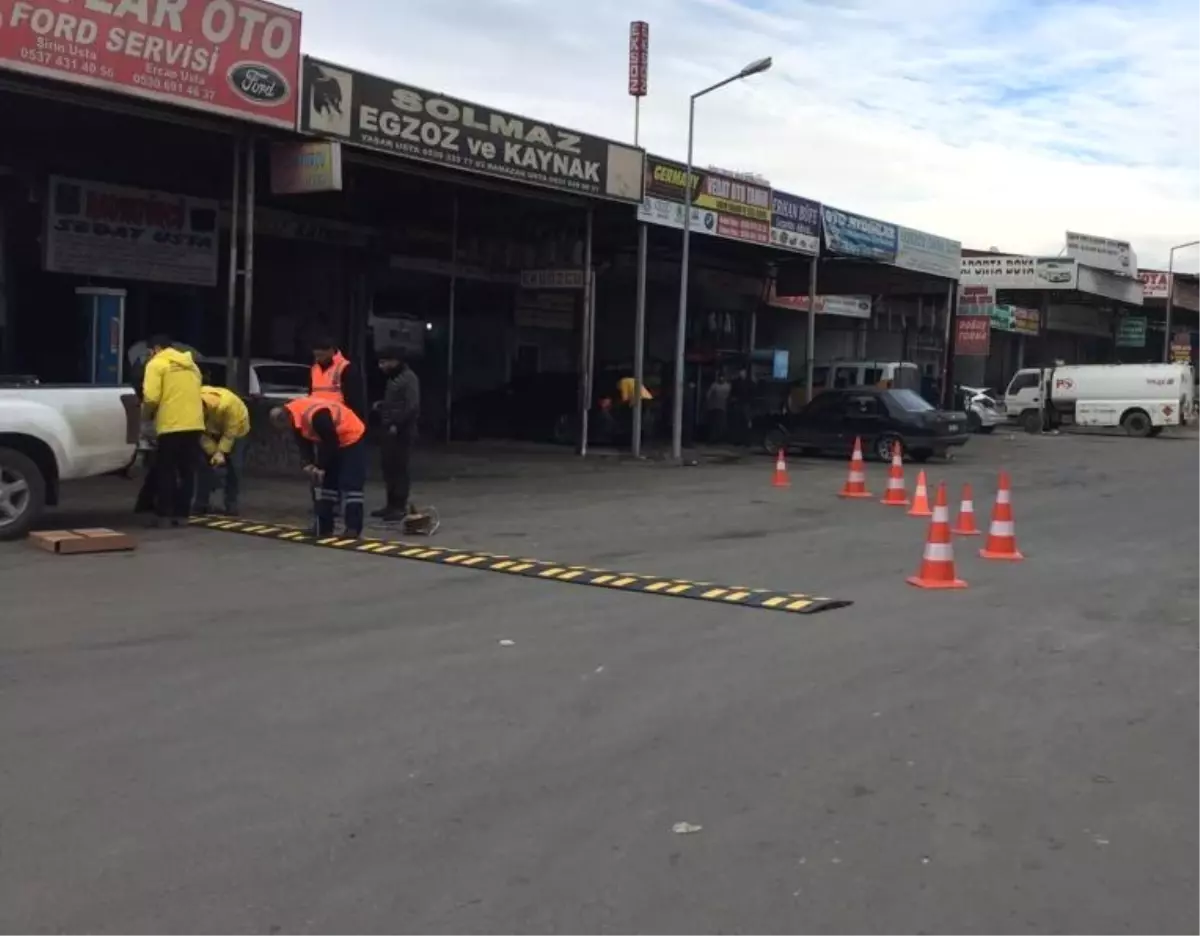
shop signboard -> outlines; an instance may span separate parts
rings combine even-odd
[[[813,201],[777,191],[771,191],[772,202],[770,232],[771,245],[787,250],[813,255],[819,253],[820,239],[821,205]]]
[[[970,314],[957,316],[956,321],[955,346],[955,354],[959,356],[973,356],[986,357],[990,350],[990,335],[991,317],[987,315]]]
[[[771,189],[765,185],[710,170],[693,167],[691,175],[692,207],[691,229],[697,232],[750,243],[765,244],[770,243],[772,211]],[[687,199],[687,170],[684,164],[652,156],[646,156],[645,199],[639,208],[638,217],[642,222],[683,229],[684,204]]]
[[[998,305],[992,307],[991,318],[991,326],[993,330],[998,330],[1020,334],[1036,336],[1039,332],[1040,314],[1038,310],[1024,308],[1008,305]]]
[[[1119,319],[1115,341],[1116,347],[1126,347],[1141,348],[1146,346],[1147,320],[1144,316],[1126,316]]]
[[[872,311],[872,298],[867,295],[820,295],[815,298],[817,315],[823,314],[870,320]],[[801,312],[808,312],[809,304],[807,296],[777,296],[773,284],[769,291],[766,304],[771,307]]]
[[[521,183],[573,194],[636,203],[642,200],[643,150],[562,128],[548,123],[508,113],[396,81],[348,69],[306,56],[303,64],[304,100],[300,110],[300,131],[339,139],[346,143],[426,163],[478,174],[497,180]]]
[[[296,124],[300,65],[301,13],[263,0],[25,0],[0,0],[0,68],[293,130]]]
[[[558,289],[579,290],[585,288],[585,281],[584,270],[580,268],[535,269],[522,270],[520,274],[520,285],[522,289],[531,290],[541,290]]]
[[[270,183],[272,194],[305,194],[341,191],[343,186],[341,143],[334,141],[300,143],[292,142],[279,142],[271,144],[270,157]]]
[[[1116,273],[1130,277],[1137,276],[1137,258],[1129,242],[1067,231],[1066,236],[1067,255],[1083,265]]]
[[[49,181],[44,263],[46,271],[120,280],[133,280],[201,286],[216,286],[218,265],[218,203],[213,200],[54,176]]]
[[[1068,257],[1039,257],[1015,255],[988,254],[981,256],[962,256],[960,282],[965,285],[987,285],[997,289],[1059,290],[1075,290],[1078,280],[1078,271],[1076,259]]]
[[[900,268],[954,280],[958,280],[961,273],[961,246],[960,242],[897,225],[897,250],[894,265]]]
[[[1175,331],[1172,336],[1170,347],[1170,356],[1173,363],[1190,364],[1192,359],[1192,352],[1191,333],[1187,331]]]
[[[960,315],[992,315],[996,307],[996,296],[994,287],[983,285],[960,285],[958,289],[958,309]]]
[[[1149,270],[1139,270],[1139,277],[1142,283],[1144,299],[1166,299],[1169,292],[1168,286],[1170,277],[1169,273],[1163,271]]]
[[[841,255],[891,263],[896,259],[898,231],[895,225],[875,219],[842,211],[827,205],[821,205],[821,215],[825,249]]]

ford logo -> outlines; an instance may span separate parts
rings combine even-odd
[[[233,91],[249,103],[260,106],[273,106],[286,101],[290,95],[290,88],[287,80],[282,74],[268,66],[253,62],[239,62],[230,67],[227,73],[227,80]]]

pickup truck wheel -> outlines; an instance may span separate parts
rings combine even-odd
[[[44,508],[46,495],[45,480],[37,465],[24,454],[13,449],[0,448],[0,540],[11,540],[23,537]]]

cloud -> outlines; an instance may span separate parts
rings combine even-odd
[[[681,157],[685,152],[688,95],[766,54],[775,57],[772,71],[722,89],[697,103],[696,162],[760,173],[781,189],[962,241],[966,246],[1032,253],[1058,253],[1066,229],[1130,240],[1145,267],[1165,266],[1169,246],[1200,237],[1200,10],[1194,0],[871,0],[626,0],[574,4],[560,0],[461,0],[400,4],[392,0],[292,0],[305,13],[305,51],[386,76],[604,136],[631,138],[634,108],[625,87],[628,21],[643,18],[651,24],[650,94],[642,103],[642,145],[660,155]],[[1200,250],[1179,251],[1176,264],[1191,270],[1200,266]]]

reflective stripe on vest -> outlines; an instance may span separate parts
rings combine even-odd
[[[311,398],[291,401],[286,407],[292,414],[295,426],[304,438],[312,442],[319,442],[320,438],[313,428],[312,421],[316,413],[321,410],[329,411],[341,447],[346,447],[360,440],[365,433],[365,426],[360,418],[349,408],[335,401]]]
[[[343,373],[349,362],[341,353],[337,351],[329,368],[323,368],[314,362],[310,370],[310,376],[312,387],[312,396],[324,399],[331,399],[344,403],[342,380]]]

